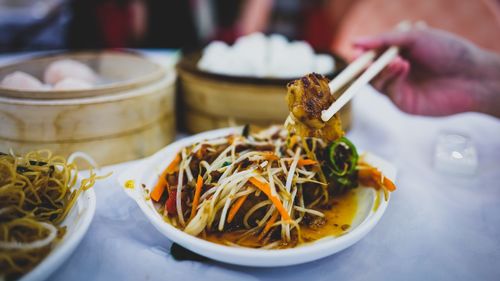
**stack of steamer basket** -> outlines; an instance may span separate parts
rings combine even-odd
[[[250,124],[264,126],[275,124],[283,124],[289,113],[285,99],[287,90],[286,85],[291,79],[260,78],[223,75],[202,71],[197,68],[197,63],[200,57],[200,53],[194,53],[184,57],[177,66],[180,79],[180,97],[182,108],[181,118],[183,127],[190,133],[197,133],[208,130],[237,125]],[[344,130],[349,130],[351,123],[351,107],[350,103],[340,111]],[[342,70],[346,65],[345,61],[335,56],[335,73],[327,76],[331,78]]]
[[[12,148],[17,154],[38,149],[48,149],[59,155],[67,156],[77,150],[88,154],[101,165],[111,164],[148,156],[173,140],[175,136],[175,125],[174,100],[176,75],[173,69],[168,70],[136,54],[121,52],[101,52],[66,53],[40,57],[0,68],[0,80],[6,75],[15,71],[23,71],[31,74],[38,78],[43,77],[43,71],[53,61],[64,59],[72,59],[88,64],[101,78],[103,83],[89,90],[53,91],[24,91],[0,88],[0,151],[5,152]]]

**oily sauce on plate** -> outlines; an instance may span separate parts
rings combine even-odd
[[[325,215],[326,223],[319,227],[309,227],[305,225],[301,225],[301,232],[303,243],[311,242],[329,236],[339,237],[348,231],[356,213],[358,204],[357,192],[352,190],[344,194],[333,199],[333,207],[329,210],[321,210]],[[257,248],[262,246],[261,242],[258,238],[258,234],[249,236],[245,240],[240,240],[242,232],[236,231],[238,232],[228,232],[222,233],[218,232],[208,233],[199,237],[211,242],[224,245],[235,245],[244,247]],[[293,242],[280,244],[277,248],[291,248],[299,245],[298,241],[291,241]]]

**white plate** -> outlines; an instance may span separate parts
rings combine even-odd
[[[35,268],[23,276],[19,281],[41,281],[46,279],[68,259],[81,241],[87,231],[95,213],[96,203],[96,198],[94,190],[91,188],[81,193],[75,205],[70,211],[68,215],[63,222],[62,225],[67,227],[67,231],[62,240],[57,243],[52,251]]]
[[[286,266],[308,262],[328,256],[340,251],[354,244],[362,238],[377,224],[387,207],[389,200],[379,200],[379,206],[375,209],[376,199],[376,190],[369,188],[356,188],[358,199],[358,209],[351,227],[349,231],[340,237],[327,237],[292,249],[269,250],[230,247],[210,242],[187,234],[164,221],[162,217],[155,209],[151,200],[146,199],[146,194],[141,184],[151,187],[156,183],[158,176],[173,159],[181,148],[206,139],[211,139],[241,132],[241,128],[229,128],[210,131],[179,140],[161,150],[151,157],[139,162],[119,175],[118,180],[122,188],[127,180],[134,180],[134,188],[124,188],[126,192],[139,206],[142,211],[153,225],[164,235],[172,241],[194,252],[215,260],[236,265],[265,267]],[[396,173],[395,167],[381,158],[368,154],[365,160],[380,169],[388,179],[394,180]]]

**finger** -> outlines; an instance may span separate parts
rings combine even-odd
[[[353,40],[353,44],[355,47],[360,48],[365,50],[370,49],[377,49],[387,47],[394,45],[402,47],[406,47],[412,44],[414,41],[415,36],[413,31],[407,31],[403,32],[399,31],[390,32],[375,36],[371,36],[359,37]]]
[[[410,93],[404,91],[404,86],[408,84],[408,76],[410,72],[410,65],[408,61],[402,60],[402,61],[397,72],[392,80],[388,80],[381,90],[383,92],[392,100],[395,105],[405,112],[409,112],[411,108],[411,100]]]
[[[396,74],[396,72],[392,69],[394,68],[389,66],[386,68],[375,77],[371,83],[374,88],[380,92],[385,94],[383,90],[388,81],[392,80]]]
[[[387,81],[387,82],[382,89],[391,99],[394,99],[396,95],[400,93],[399,89],[402,84],[407,82],[408,77],[410,69],[410,64],[406,61],[402,59],[400,63],[394,73],[393,78]]]
[[[366,52],[365,51],[365,50],[361,48],[354,48],[353,52],[350,58],[349,57],[350,61],[353,61],[359,57]]]
[[[386,84],[393,80],[400,74],[402,69],[404,66],[404,60],[400,57],[398,56],[378,75],[375,77],[372,83],[373,87],[380,91],[382,91],[386,86]]]

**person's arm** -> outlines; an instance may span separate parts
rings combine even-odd
[[[495,116],[500,118],[500,55],[484,50],[464,39],[444,31],[428,28],[422,28],[404,32],[392,32],[369,38],[360,38],[355,41],[355,46],[364,51],[370,49],[383,49],[393,45],[401,46],[400,56],[391,63],[373,82],[373,86],[390,97],[393,102],[403,111],[413,114],[435,116],[441,116],[470,111],[480,112]]]

